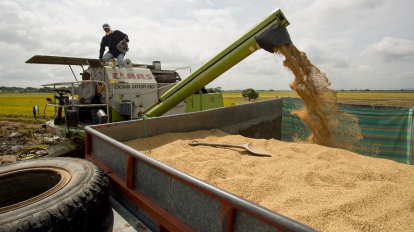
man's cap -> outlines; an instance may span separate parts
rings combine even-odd
[[[79,74],[82,75],[89,75],[90,77],[90,73],[89,73],[85,71]]]
[[[102,27],[105,28],[110,28],[109,24],[105,23],[105,25],[104,23]]]

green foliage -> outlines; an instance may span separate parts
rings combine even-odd
[[[259,93],[253,89],[251,88],[247,89],[246,89],[242,91],[242,95],[244,98],[248,98],[249,102],[252,98],[253,100],[258,98],[259,97]]]
[[[215,89],[213,88],[207,88],[207,92],[210,93],[215,93]]]
[[[210,93],[217,93],[222,92],[221,88],[223,87],[217,87],[215,88],[207,88],[207,92]]]
[[[53,93],[52,90],[52,88],[48,87],[37,88],[33,87],[28,87],[24,88],[18,87],[9,87],[1,86],[0,89],[1,90],[0,92],[3,93]],[[64,89],[71,90],[71,87],[61,87],[58,89]]]

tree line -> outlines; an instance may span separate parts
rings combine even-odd
[[[54,88],[46,87],[38,88],[32,87],[28,87],[24,88],[20,87],[8,87],[2,86],[0,87],[1,93],[50,93],[54,92],[51,90]],[[70,87],[59,87],[59,89],[65,89],[69,90],[72,88]]]

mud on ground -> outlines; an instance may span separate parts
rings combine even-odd
[[[63,139],[49,132],[45,129],[42,129],[40,124],[33,124],[18,122],[0,121],[0,157],[3,157],[5,155],[13,155],[15,156],[29,148],[36,146],[45,147],[56,144],[61,143]]]

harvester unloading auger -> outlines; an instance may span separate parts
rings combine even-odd
[[[152,105],[142,113],[148,116],[161,116],[176,105],[183,101],[192,94],[208,84],[232,67],[261,48],[269,52],[273,53],[273,48],[277,45],[284,45],[292,43],[286,27],[290,24],[280,9],[277,9],[253,27],[246,33],[186,78],[180,82],[163,95]]]

